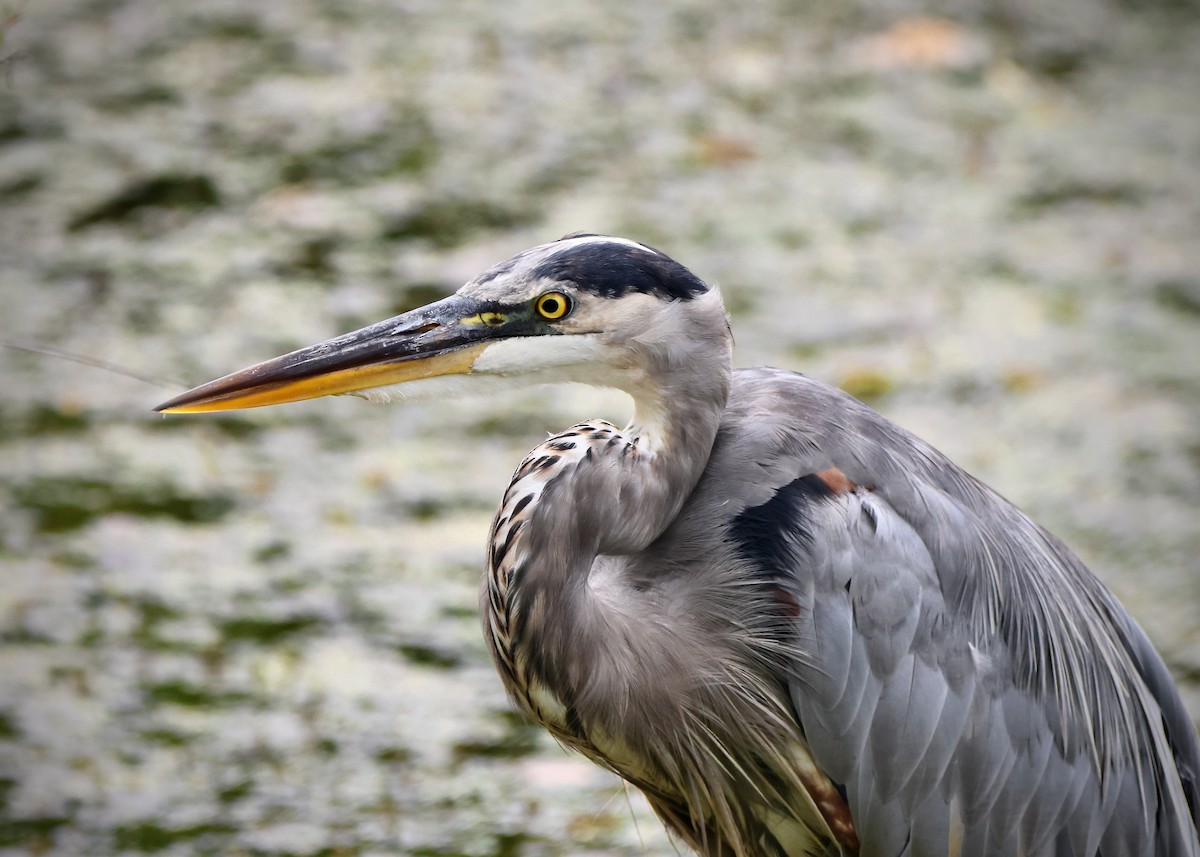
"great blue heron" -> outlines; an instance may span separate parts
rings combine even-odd
[[[1112,595],[1059,540],[924,443],[849,396],[809,377],[772,369],[732,370],[729,323],[719,294],[667,255],[631,240],[577,233],[495,265],[445,300],[207,383],[160,406],[160,412],[189,413],[261,406],[345,392],[386,400],[383,388],[403,382],[454,392],[464,386],[573,382],[620,388],[635,400],[634,420],[623,430],[599,419],[580,424],[538,445],[517,469],[492,526],[481,598],[485,633],[501,677],[514,700],[559,739],[642,789],[666,826],[701,854],[746,857],[813,855],[1198,855],[1200,761],[1196,733],[1166,669],[1145,635]]]

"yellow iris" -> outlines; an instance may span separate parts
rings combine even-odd
[[[571,307],[569,299],[566,295],[558,292],[547,292],[536,299],[534,305],[535,310],[540,317],[547,320],[557,320],[566,316]]]

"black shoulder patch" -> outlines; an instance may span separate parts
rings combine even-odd
[[[707,291],[709,287],[682,265],[657,251],[618,242],[597,241],[566,248],[544,260],[531,271],[532,277],[573,283],[578,288],[606,298],[617,298],[632,292],[649,294],[664,300],[689,300]]]
[[[730,524],[730,535],[739,554],[757,565],[773,576],[784,576],[792,573],[796,562],[795,547],[811,544],[813,536],[808,527],[810,519],[809,510],[815,502],[831,497],[832,493],[826,483],[815,474],[809,474],[779,488],[774,497],[761,505],[745,509]]]

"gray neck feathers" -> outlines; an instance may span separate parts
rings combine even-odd
[[[508,593],[513,607],[512,644],[523,650],[539,680],[559,693],[569,694],[595,677],[577,673],[579,664],[602,665],[608,661],[597,651],[628,636],[626,630],[646,623],[632,620],[640,604],[635,593],[623,593],[622,557],[644,550],[672,524],[706,467],[729,394],[731,378],[730,339],[719,296],[693,301],[704,315],[687,330],[625,344],[636,362],[647,369],[635,384],[621,385],[635,400],[634,420],[623,431],[601,421],[582,424],[532,450],[510,489],[511,503],[519,502],[524,482],[538,495],[528,505],[528,520],[512,541]],[[572,657],[581,647],[593,653],[588,658]],[[549,455],[553,458],[535,470],[529,467]],[[503,528],[503,509],[496,534]]]

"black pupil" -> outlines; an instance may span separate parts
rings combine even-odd
[[[544,299],[542,306],[543,313],[547,315],[556,315],[560,309],[560,305],[558,300],[553,298]]]

